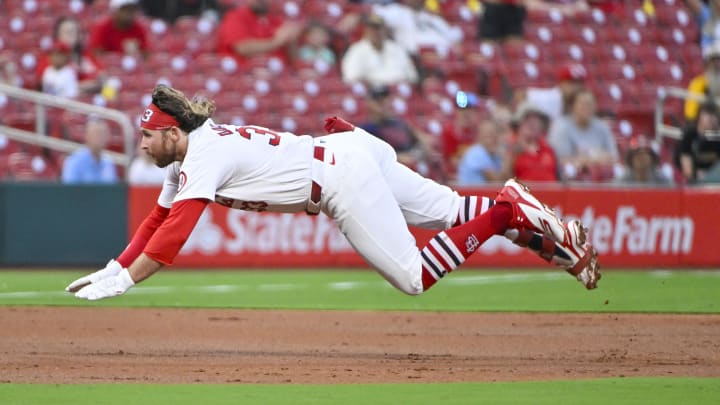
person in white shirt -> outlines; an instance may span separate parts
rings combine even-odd
[[[383,18],[386,24],[392,32],[394,40],[411,54],[417,54],[421,48],[433,48],[440,54],[447,54],[454,48],[458,48],[463,36],[463,32],[459,27],[451,25],[440,16],[425,10],[425,0],[405,0],[400,2],[383,5],[373,5],[373,12]]]
[[[363,83],[373,87],[380,87],[386,85],[394,85],[400,83],[416,83],[419,77],[417,70],[407,51],[395,42],[387,38],[385,30],[385,25],[381,17],[374,15],[366,17],[363,38],[350,46],[343,57],[341,66],[343,80],[347,83]]]
[[[587,77],[587,71],[581,64],[571,63],[560,68],[557,74],[557,85],[549,88],[537,88],[531,87],[526,89],[524,94],[520,94],[519,98],[524,98],[529,103],[538,107],[553,120],[557,119],[567,112],[569,100],[576,92],[583,88]]]
[[[41,80],[42,92],[66,98],[77,98],[80,89],[78,78],[78,73],[70,62],[70,54],[71,50],[64,43],[56,42],[50,50],[50,64],[46,67],[42,73]]]

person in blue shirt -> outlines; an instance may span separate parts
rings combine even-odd
[[[63,164],[62,175],[62,182],[68,184],[108,184],[118,182],[118,174],[115,166],[108,156],[104,155],[103,152],[108,142],[110,134],[108,124],[101,120],[92,119],[87,122],[85,138],[85,146],[69,155],[65,160]]]
[[[457,184],[461,186],[480,185],[488,182],[506,180],[509,175],[506,169],[503,165],[504,161],[502,152],[503,148],[501,131],[496,121],[491,118],[484,118],[478,126],[476,142],[465,151],[458,166],[458,171]]]
[[[684,0],[688,8],[694,15],[700,32],[700,45],[703,49],[711,45],[716,41],[720,39],[719,31],[720,25],[720,0],[710,0],[706,1],[700,0]]]

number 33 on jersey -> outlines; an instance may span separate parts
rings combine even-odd
[[[164,187],[159,202],[167,204],[186,199],[199,198],[208,199],[233,208],[256,211],[296,212],[305,208],[308,194],[308,173],[311,169],[311,161],[313,154],[313,138],[306,135],[297,135],[287,132],[279,133],[263,127],[250,126],[217,125],[209,119],[204,125],[189,134],[189,147],[183,163],[177,162],[170,166],[167,180],[177,187]],[[184,184],[178,189],[181,178]],[[172,194],[168,189],[174,189]]]

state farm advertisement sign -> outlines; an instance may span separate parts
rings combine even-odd
[[[563,218],[580,218],[590,229],[590,238],[599,253],[603,267],[720,267],[720,250],[713,244],[720,222],[717,212],[720,207],[720,188],[664,190],[641,189],[536,187],[532,191],[560,213]],[[247,266],[280,267],[313,266],[364,266],[364,261],[354,251],[330,219],[323,215],[258,213],[231,209],[211,203],[174,264],[183,267],[238,267]],[[546,263],[527,250],[518,247],[499,237],[492,237],[467,262],[466,266],[483,267],[532,266],[547,267]],[[155,188],[130,188],[130,236],[155,204],[159,190]],[[434,231],[412,229],[420,248],[434,235]],[[462,190],[463,194],[495,196],[497,188]]]

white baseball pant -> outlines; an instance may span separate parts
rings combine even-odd
[[[423,293],[421,255],[408,225],[441,230],[449,228],[455,221],[460,203],[460,196],[450,188],[423,177],[397,161],[396,153],[390,145],[357,127],[353,132],[343,132],[317,138],[315,143],[326,147],[335,157],[335,165],[323,165],[322,206],[325,213],[335,220],[339,228],[356,251],[389,282],[398,289],[408,294],[414,295]]]

